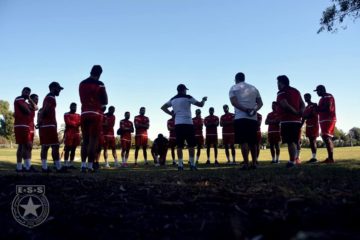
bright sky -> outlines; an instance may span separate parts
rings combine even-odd
[[[359,23],[349,22],[347,29],[334,34],[325,32],[317,34],[322,11],[331,4],[331,0],[278,0],[274,1],[262,0],[245,1],[231,0],[72,0],[53,1],[0,0],[0,77],[1,81],[0,98],[13,104],[14,98],[20,94],[23,87],[28,86],[43,99],[48,92],[48,86],[51,81],[57,81],[65,88],[57,99],[57,118],[59,125],[63,122],[63,113],[67,112],[71,102],[79,103],[78,88],[79,82],[88,77],[92,65],[101,64],[104,71],[101,77],[107,88],[110,105],[114,105],[117,124],[123,117],[125,111],[131,111],[131,119],[138,114],[140,106],[146,106],[146,114],[150,119],[149,136],[153,139],[159,132],[167,136],[166,121],[170,117],[159,108],[174,95],[178,84],[183,83],[190,89],[187,93],[199,100],[204,96],[208,96],[208,100],[202,110],[202,117],[207,116],[209,107],[215,107],[215,115],[223,115],[222,104],[229,104],[228,91],[234,83],[234,75],[240,71],[246,73],[246,81],[259,89],[265,106],[259,111],[264,117],[271,111],[271,103],[276,97],[277,90],[276,77],[285,73],[290,79],[290,84],[299,89],[302,94],[310,92],[315,103],[320,99],[312,90],[319,84],[324,84],[336,100],[338,121],[336,126],[346,132],[354,126],[359,127],[360,85],[360,50],[357,46],[360,35]],[[193,116],[197,107],[192,107]],[[263,124],[262,131],[267,131]]]

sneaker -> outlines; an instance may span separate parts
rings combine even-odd
[[[295,163],[292,161],[288,161],[288,163],[286,165],[287,168],[290,168],[295,167]]]
[[[209,165],[210,164],[210,160],[207,160],[205,164]]]
[[[161,165],[158,163],[157,163],[153,166],[158,167]]]
[[[67,167],[68,169],[73,170],[77,169],[75,166],[71,165]]]
[[[174,166],[177,164],[176,161],[173,161],[172,164]]]
[[[31,172],[34,173],[39,171],[35,169],[34,166],[29,166],[31,167],[27,170],[26,168],[25,171],[26,172]]]
[[[96,171],[97,170],[101,167],[100,166],[99,162],[93,162],[93,167]]]
[[[198,168],[196,166],[190,165],[190,170],[193,171],[198,171]]]
[[[108,163],[104,165],[104,168],[110,168],[110,165]]]
[[[85,167],[81,167],[81,170],[79,170],[83,173],[86,173],[87,172],[87,168]]]
[[[219,165],[219,162],[216,160],[214,164],[217,166]]]
[[[271,163],[272,164],[276,164],[279,163],[275,160],[272,160]]]
[[[306,162],[309,163],[316,163],[317,161],[317,159],[316,158],[312,158],[308,161]]]
[[[20,169],[20,170],[16,168],[15,171],[18,173],[24,172],[24,168]]]
[[[301,164],[301,162],[300,158],[296,158],[295,161],[296,166],[297,165]]]
[[[184,170],[183,166],[178,166],[178,171],[183,171]]]
[[[249,169],[249,165],[244,163],[240,169],[243,170],[248,170]]]
[[[148,161],[145,161],[145,165],[149,165]]]
[[[128,167],[128,164],[127,163],[122,163],[121,167],[126,167],[124,168]]]
[[[43,167],[41,171],[44,173],[51,173],[52,172],[50,168],[44,169]]]
[[[55,173],[67,173],[68,172],[67,169],[68,168],[62,167],[59,169],[54,170],[57,172]]]
[[[332,159],[326,158],[327,159],[321,162],[327,164],[332,164],[336,162]]]

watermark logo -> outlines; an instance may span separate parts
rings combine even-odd
[[[40,225],[47,219],[49,212],[49,204],[48,200],[45,195],[45,185],[16,185],[16,195],[12,203],[12,213],[15,220],[20,224],[26,227],[33,228]]]

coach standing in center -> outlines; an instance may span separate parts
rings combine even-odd
[[[244,161],[243,169],[249,169],[249,161],[248,156],[250,151],[252,159],[252,168],[256,168],[257,156],[257,133],[258,125],[256,112],[263,106],[263,103],[259,92],[257,88],[245,82],[245,77],[244,73],[240,72],[235,75],[235,84],[230,88],[229,95],[231,103],[235,108],[235,119],[234,123],[235,133],[235,143],[241,144],[241,150]]]

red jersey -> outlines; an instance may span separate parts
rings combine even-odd
[[[29,126],[31,131],[34,131],[35,129],[35,125],[34,121],[35,115],[36,110],[31,107],[30,108],[30,103],[29,106],[29,107],[31,111],[30,114],[30,119]]]
[[[136,136],[141,136],[139,135],[146,136],[147,136],[147,131],[149,124],[149,118],[145,116],[141,115],[139,115],[135,117],[134,120],[136,131]],[[147,125],[147,127],[139,126],[140,125]]]
[[[319,111],[319,120],[320,122],[325,121],[336,121],[336,115],[335,102],[334,98],[331,94],[327,93],[322,97],[321,98],[319,101],[318,108],[321,109],[327,108],[329,110],[325,112],[322,111]]]
[[[311,105],[307,105],[304,110],[303,117],[305,120],[307,126],[313,126],[318,125],[318,114],[316,110],[316,104],[309,104]],[[306,118],[304,117],[305,115],[306,117]]]
[[[40,122],[41,124],[40,125],[45,127],[50,126],[57,126],[56,115],[55,111],[56,105],[56,100],[54,95],[50,93],[45,97],[45,98],[43,102],[42,110],[40,114],[41,115],[40,118],[41,118]]]
[[[103,128],[103,132],[104,136],[114,136],[114,130],[115,120],[115,116],[113,115],[104,114],[103,122],[104,122]]]
[[[234,132],[234,116],[236,116],[232,113],[227,113],[223,115],[222,115],[220,119],[220,124],[222,127],[222,133],[225,134],[231,133],[232,135]]]
[[[106,90],[104,85],[102,82],[89,77],[81,82],[79,86],[79,93],[82,106],[81,108],[82,112],[81,115],[88,114],[93,114],[102,115],[102,107],[108,103]]]
[[[268,114],[266,120],[266,124],[268,124],[268,132],[280,132],[280,118],[278,114],[278,113],[273,111]]]
[[[133,128],[133,124],[130,120],[124,119],[120,121],[120,127],[122,132],[121,139],[131,141],[131,133],[133,132],[134,126]]]
[[[26,101],[22,96],[20,96],[16,98],[14,102],[14,116],[15,118],[14,127],[29,127],[31,120],[31,114],[28,112],[26,112],[22,109],[28,109],[28,111],[31,111],[29,107],[29,105]]]
[[[299,111],[301,107],[301,96],[300,92],[296,89],[289,86],[284,88],[277,93],[277,102],[279,103],[283,100],[287,100],[288,104],[292,106],[296,111]],[[280,103],[279,105],[279,111],[281,122],[296,122],[301,123],[301,116],[293,114],[293,113],[287,111],[280,107],[281,105]]]
[[[204,120],[200,117],[196,117],[192,118],[192,119],[195,132],[195,136],[203,136],[203,128]]]
[[[206,135],[217,135],[217,126],[219,126],[219,118],[217,116],[213,115],[208,115],[210,116],[205,117],[204,122],[205,127],[206,125]]]
[[[176,139],[175,126],[175,120],[172,118],[168,120],[167,123],[167,127],[169,131],[169,139]]]
[[[79,128],[81,124],[81,117],[79,114],[75,113],[74,113],[69,112],[64,114],[65,130],[66,133],[75,134],[79,134]]]
[[[261,127],[262,119],[262,115],[259,113],[257,113],[257,118],[258,126],[258,130],[256,131],[261,132]]]

